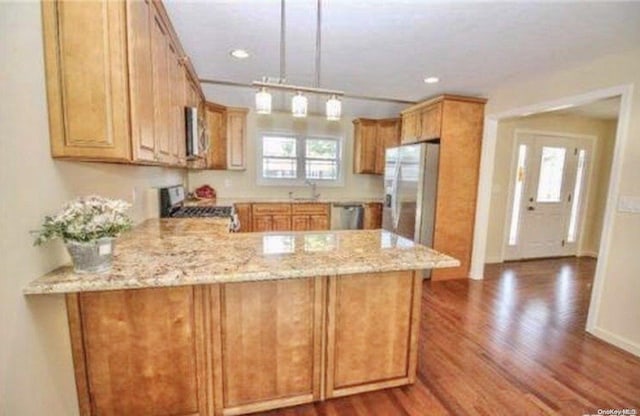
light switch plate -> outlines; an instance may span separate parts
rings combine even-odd
[[[635,213],[640,213],[640,197],[630,196],[620,196],[618,203],[618,212]]]

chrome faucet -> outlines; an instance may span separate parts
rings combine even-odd
[[[316,193],[317,189],[317,183],[309,180],[306,180],[305,183],[308,186],[310,186],[311,196],[310,200],[311,199],[315,201],[317,201],[320,197],[320,193]]]

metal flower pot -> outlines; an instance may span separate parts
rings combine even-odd
[[[77,273],[103,273],[111,270],[114,238],[106,237],[89,242],[67,241],[66,246],[73,260],[74,271]]]

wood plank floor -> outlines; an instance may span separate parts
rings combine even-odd
[[[570,258],[488,265],[485,281],[424,282],[418,382],[412,385],[268,412],[261,415],[421,415],[571,415],[596,414],[598,409],[619,408],[634,408],[640,413],[640,359],[588,335],[584,330],[595,265],[595,260]]]

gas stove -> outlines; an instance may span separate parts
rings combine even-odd
[[[225,217],[230,218],[233,214],[233,210],[231,206],[181,206],[170,211],[169,216],[178,218],[201,217]]]

